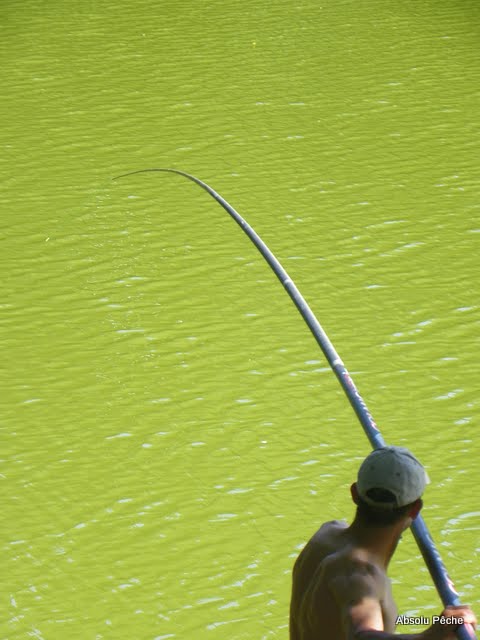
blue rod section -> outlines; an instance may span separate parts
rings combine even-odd
[[[160,168],[151,168],[122,174],[119,178],[140,173],[153,172],[167,172],[180,175],[194,182],[211,195],[230,215],[254,244],[277,276],[302,316],[320,347],[343,389],[355,412],[373,449],[385,446],[385,442],[372,416],[345,366],[327,335],[297,287],[280,263],[260,237],[241,215],[219,194],[207,184],[189,173],[174,169]],[[444,606],[461,605],[458,594],[449,576],[445,566],[420,513],[410,527]],[[460,640],[474,640],[477,636],[468,624],[459,628],[455,633]]]

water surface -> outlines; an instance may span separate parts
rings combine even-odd
[[[323,520],[352,517],[348,488],[369,445],[304,322],[258,253],[223,211],[197,187],[176,176],[149,173],[111,182],[112,176],[143,167],[172,166],[197,174],[225,196],[254,226],[293,277],[345,361],[388,442],[410,446],[426,464],[432,481],[426,496],[425,518],[463,599],[475,606],[479,599],[478,421],[479,223],[477,53],[478,9],[469,1],[448,6],[407,2],[394,9],[380,2],[292,3],[112,3],[107,0],[68,7],[60,2],[3,5],[3,141],[2,326],[3,522],[0,528],[4,565],[0,584],[5,613],[0,624],[4,638],[286,639],[291,566],[303,544]],[[411,615],[438,612],[440,604],[411,537],[405,535],[391,568],[399,611]]]

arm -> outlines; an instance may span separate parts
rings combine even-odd
[[[356,562],[347,575],[338,575],[331,581],[331,589],[339,607],[346,640],[456,640],[455,632],[457,625],[439,624],[433,624],[421,633],[407,634],[397,634],[384,630],[384,623],[381,603],[384,598],[386,577],[373,565],[367,562]],[[468,607],[449,607],[442,614],[446,616],[463,617],[465,623],[476,624],[475,616]]]
[[[401,636],[385,631],[382,604],[386,591],[386,575],[370,562],[358,559],[348,563],[341,572],[336,574],[330,583],[331,590],[339,608],[342,626],[347,640],[392,640],[396,637],[400,640]],[[409,638],[417,640],[418,634],[414,634]]]

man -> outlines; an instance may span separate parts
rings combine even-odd
[[[293,572],[293,585],[290,615],[290,640],[456,640],[455,631],[460,624],[470,624],[475,628],[476,620],[472,611],[466,606],[449,607],[442,612],[443,620],[433,621],[425,631],[415,634],[394,634],[397,614],[387,573],[388,565],[403,531],[409,527],[422,508],[422,495],[428,480],[425,470],[418,460],[406,449],[399,447],[385,447],[374,451],[364,460],[359,470],[357,481],[351,488],[352,499],[357,506],[355,518],[350,526],[343,522],[335,521],[325,523],[310,540],[296,561]]]

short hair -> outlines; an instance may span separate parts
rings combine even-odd
[[[356,515],[361,521],[370,526],[377,527],[388,526],[394,524],[406,516],[416,501],[410,503],[401,507],[390,506],[396,504],[396,499],[393,493],[385,489],[374,488],[367,491],[367,496],[379,504],[386,505],[377,507],[367,503],[358,495],[357,510]]]

